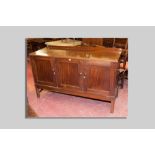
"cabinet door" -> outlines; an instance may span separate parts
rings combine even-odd
[[[105,94],[107,95],[109,93],[110,89],[110,63],[101,63],[95,62],[97,63],[91,62],[86,62],[85,67],[85,72],[84,70],[85,77],[84,75],[85,90],[89,93],[105,95]]]
[[[49,58],[37,57],[33,57],[32,59],[31,57],[32,66],[34,77],[35,82],[38,84],[49,85],[54,86],[58,85],[56,83],[55,70],[54,63],[54,59]]]
[[[83,82],[82,79],[82,61],[81,61],[77,59],[72,59],[68,58],[70,59],[64,58],[57,58],[56,61],[56,66],[57,70],[56,75],[57,73],[58,86],[66,90],[82,90],[83,85],[82,82]]]

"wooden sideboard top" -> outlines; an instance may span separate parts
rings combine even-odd
[[[37,51],[30,54],[30,56],[41,56],[46,57],[63,58],[70,58],[83,59],[103,61],[118,62],[120,55],[122,51],[121,49],[115,48],[103,48],[93,47],[93,50],[83,50],[79,51],[74,49],[75,50],[67,50],[53,49],[49,49],[45,47],[45,48],[42,49]]]

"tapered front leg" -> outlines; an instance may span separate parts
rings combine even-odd
[[[111,107],[110,112],[113,113],[114,111],[115,100],[111,100]]]
[[[35,86],[37,98],[40,98],[40,93],[39,89]]]

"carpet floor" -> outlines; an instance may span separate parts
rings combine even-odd
[[[71,118],[72,117],[123,117],[127,117],[128,113],[128,80],[125,80],[123,89],[119,89],[118,94],[118,96],[115,103],[115,109],[114,113],[110,113],[110,103],[97,100],[89,99],[86,98],[73,96],[57,93],[46,91],[42,91],[39,99],[37,98],[35,90],[33,77],[32,74],[31,66],[28,62],[27,65],[27,93],[28,101],[31,107],[38,117],[67,117]]]

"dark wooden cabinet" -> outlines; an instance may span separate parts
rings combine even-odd
[[[92,49],[86,50],[79,50],[79,46],[76,51],[75,47],[73,50],[56,50],[52,49],[52,50],[45,48],[30,54],[30,59],[31,61],[34,78],[37,96],[40,97],[40,91],[43,89],[68,94],[103,100],[110,101],[111,105],[111,112],[114,112],[114,107],[115,99],[117,96],[117,75],[119,63],[118,62],[121,53],[121,49],[109,48],[96,48],[92,47]]]

